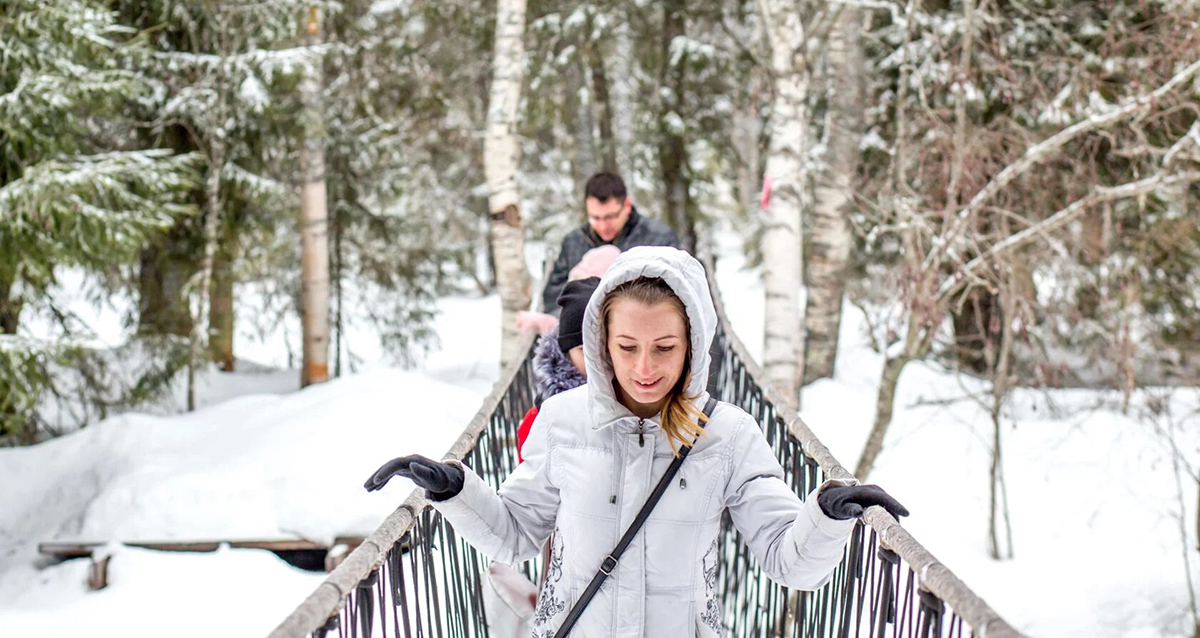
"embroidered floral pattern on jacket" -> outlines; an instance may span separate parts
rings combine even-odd
[[[705,585],[705,608],[700,615],[700,621],[717,633],[721,633],[721,611],[717,602],[716,586],[717,574],[717,540],[714,539],[702,560]]]
[[[532,638],[553,638],[556,629],[550,626],[551,621],[564,611],[567,603],[559,589],[562,578],[563,546],[562,535],[556,527],[551,538],[553,543],[551,553],[550,562],[534,613],[532,624]]]

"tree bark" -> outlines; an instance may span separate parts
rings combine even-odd
[[[613,126],[613,115],[610,98],[609,84],[599,43],[586,38],[584,43],[586,54],[587,66],[590,72],[595,119],[599,126],[599,154],[602,170],[615,172],[617,168],[616,149]]]
[[[661,61],[659,80],[659,145],[660,173],[664,189],[663,196],[664,213],[668,222],[678,234],[682,249],[695,253],[696,235],[689,211],[691,207],[687,150],[684,138],[683,119],[680,113],[684,97],[684,77],[686,61],[681,59],[672,64],[670,48],[672,41],[685,33],[687,4],[681,0],[670,0],[664,4],[663,11]]]
[[[614,29],[615,53],[611,58],[613,64],[607,77],[611,77],[613,117],[616,124],[614,132],[616,148],[615,152],[617,164],[616,170],[623,175],[632,196],[634,180],[634,102],[633,95],[634,43],[627,20],[623,19]]]
[[[206,204],[204,231],[204,248],[196,312],[193,318],[190,339],[187,392],[187,411],[193,411],[197,408],[195,382],[202,349],[206,341],[206,329],[208,325],[204,315],[209,303],[213,276],[213,271],[222,211],[220,187],[224,162],[226,158],[226,132],[221,123],[213,126],[209,147],[209,163],[205,182]],[[220,106],[213,112],[214,122],[223,122],[225,97],[222,84],[218,89]]]
[[[0,273],[0,334],[13,335],[19,326],[19,315],[23,304],[22,300],[11,298],[12,288],[15,282],[10,280],[8,276]]]
[[[235,362],[233,346],[234,340],[234,291],[235,279],[233,271],[236,251],[232,238],[227,238],[225,244],[217,251],[213,268],[212,296],[209,311],[209,351],[211,360],[217,364],[222,371],[231,372],[235,370]]]
[[[805,321],[804,384],[833,375],[837,351],[842,306],[847,269],[853,242],[849,222],[854,191],[854,180],[859,164],[859,145],[863,132],[864,81],[863,74],[864,62],[860,39],[862,17],[859,10],[845,6],[838,15],[827,42],[827,72],[830,92],[827,120],[827,162],[824,171],[817,179],[811,228],[804,269],[807,287]]]
[[[758,110],[758,98],[754,95],[745,96],[746,102],[739,106],[733,115],[734,135],[734,147],[738,156],[737,174],[739,202],[744,216],[752,217],[759,208],[762,182],[760,142],[763,126],[763,122]]]
[[[502,306],[502,336],[501,367],[506,366],[523,354],[518,351],[520,334],[516,327],[516,313],[529,307],[531,296],[531,279],[525,259],[518,176],[520,149],[516,135],[517,119],[525,59],[524,40],[526,0],[498,0],[497,9],[493,78],[488,108],[488,123],[484,146],[484,166],[489,195],[488,205],[491,224],[491,242]]]
[[[895,395],[899,379],[904,368],[910,361],[921,359],[928,353],[939,321],[935,318],[928,319],[931,327],[923,328],[926,318],[911,314],[911,309],[906,330],[903,352],[886,359],[882,370],[880,384],[877,396],[875,420],[862,454],[854,472],[855,477],[861,481],[865,481],[882,449],[885,438],[893,416]]]
[[[903,355],[895,357],[889,357],[885,362],[881,376],[880,386],[877,396],[875,420],[854,474],[860,481],[865,481],[882,449],[885,436],[893,416],[895,393],[900,375],[909,359]]]
[[[799,383],[802,377],[802,324],[799,294],[802,281],[802,192],[807,178],[804,161],[808,143],[809,115],[807,104],[810,76],[803,54],[805,50],[805,31],[799,15],[792,4],[783,0],[758,0],[771,51],[771,69],[773,92],[766,176],[773,183],[766,213],[766,226],[763,236],[765,311],[763,368],[769,382],[799,407]]]
[[[191,225],[181,219],[167,234],[156,238],[139,252],[139,310],[138,331],[143,334],[176,335],[186,337],[192,333],[192,318],[185,290],[186,284],[199,265],[190,256],[193,239]],[[203,208],[204,195],[202,185],[196,198]]]
[[[592,110],[590,105],[583,95],[586,84],[583,74],[583,65],[572,65],[566,70],[565,85],[567,93],[566,108],[569,119],[568,128],[571,132],[573,166],[577,197],[577,201],[583,201],[585,184],[589,177],[596,172],[597,167],[595,143],[593,132]]]
[[[1002,455],[1002,408],[1010,390],[1011,356],[1014,337],[1013,322],[1016,309],[1015,289],[1011,274],[1013,270],[1010,263],[1004,263],[1000,269],[1002,279],[999,283],[998,308],[999,321],[985,326],[986,336],[985,351],[988,365],[992,373],[992,401],[989,410],[993,428],[992,450],[990,468],[989,549],[994,560],[1013,557],[1013,544]],[[1004,546],[1000,541],[1000,523],[1002,519],[1006,532]],[[1004,233],[1009,232],[1005,219],[1001,219],[1000,224]]]
[[[301,307],[303,354],[301,377],[302,387],[329,380],[329,283],[328,217],[325,172],[324,133],[320,93],[323,80],[319,60],[304,77],[300,87],[306,136],[301,152],[300,161],[303,178],[300,207],[301,261]],[[321,36],[318,9],[310,6],[306,39],[308,47],[320,44]]]
[[[334,377],[342,377],[342,358],[344,333],[343,314],[343,305],[344,301],[342,280],[343,274],[343,226],[344,222],[343,213],[339,212],[334,214],[333,235],[334,258],[332,272],[332,279],[334,290],[335,310],[333,330],[336,339],[334,351]]]

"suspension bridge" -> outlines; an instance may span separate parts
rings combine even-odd
[[[724,633],[727,638],[919,637],[924,638],[1005,638],[1022,636],[882,508],[872,508],[857,525],[830,582],[813,592],[790,591],[766,578],[726,515],[718,541],[718,587]],[[490,561],[461,539],[424,498],[422,490],[415,490],[271,633],[271,638],[388,636],[398,638],[493,638],[485,621],[483,587]],[[784,470],[786,481],[802,498],[828,478],[852,477],[780,396],[773,392],[729,323],[709,265],[709,283],[719,319],[708,391],[721,400],[740,406],[757,419]],[[496,489],[517,465],[516,433],[523,414],[535,399],[532,365],[533,332],[523,336],[524,359],[510,365],[446,456],[462,460]],[[541,571],[540,558],[518,567],[535,582]]]

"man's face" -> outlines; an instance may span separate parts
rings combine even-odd
[[[610,198],[602,202],[594,197],[587,197],[585,201],[588,223],[596,234],[603,240],[607,242],[611,241],[617,236],[628,220],[631,210],[631,205],[628,198]]]

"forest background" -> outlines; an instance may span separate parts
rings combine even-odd
[[[884,443],[898,379],[906,363],[928,359],[983,382],[994,423],[991,553],[1005,556],[1001,412],[1012,388],[1110,387],[1128,399],[1138,388],[1194,388],[1200,379],[1200,213],[1200,2],[1159,0],[1096,2],[881,0],[551,2],[378,0],[373,2],[9,0],[0,11],[0,444],[28,446],[117,413],[157,402],[175,385],[193,386],[197,369],[243,366],[234,332],[235,312],[266,334],[300,314],[306,331],[288,342],[301,385],[352,373],[360,363],[347,336],[351,321],[366,321],[397,364],[412,365],[434,344],[435,301],[447,294],[502,292],[507,312],[529,304],[529,273],[513,273],[512,241],[555,244],[583,219],[581,184],[596,169],[623,173],[639,210],[673,225],[689,249],[711,255],[715,219],[736,218],[750,266],[762,271],[768,302],[763,335],[765,370],[788,396],[833,372],[843,303],[863,309],[875,350],[884,355],[873,429],[855,469],[865,479]],[[82,289],[97,305],[124,298],[124,343],[103,345],[66,300]],[[513,208],[496,207],[496,154],[484,150],[499,134],[515,143]],[[497,17],[520,14],[519,51],[499,47]],[[498,82],[517,79],[509,115],[496,112]]]

